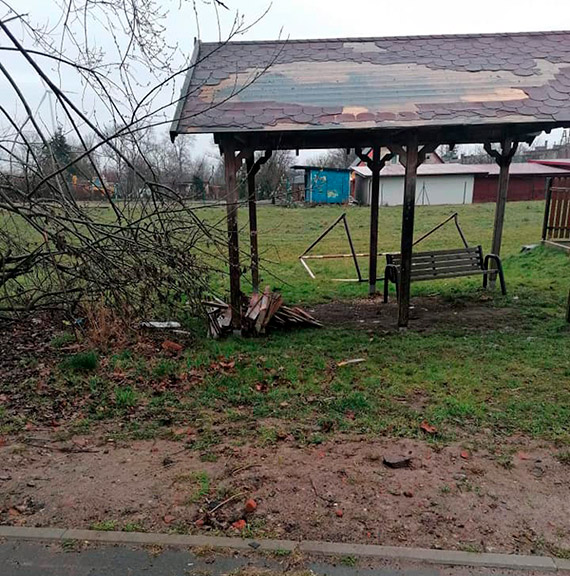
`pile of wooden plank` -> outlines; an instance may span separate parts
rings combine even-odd
[[[322,323],[300,308],[285,306],[281,294],[272,292],[268,286],[263,293],[255,293],[243,302],[241,319],[242,335],[254,335],[265,334],[268,329],[275,328],[298,327],[305,326],[322,327]],[[207,312],[209,321],[209,336],[213,338],[219,338],[231,332],[231,310],[228,304],[218,299],[203,302]]]

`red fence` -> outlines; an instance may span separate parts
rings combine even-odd
[[[547,189],[545,214],[543,226],[543,240],[566,240],[570,239],[570,178],[555,178],[551,180]]]

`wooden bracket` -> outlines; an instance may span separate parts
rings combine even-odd
[[[400,164],[405,167],[407,163],[407,155],[406,151],[403,146],[399,145],[390,145],[389,148],[393,154],[398,156]]]
[[[484,148],[488,155],[492,157],[498,165],[503,167],[511,164],[513,158],[517,151],[520,142],[507,138],[501,142],[501,151],[493,149],[490,142],[488,141],[484,143]]]
[[[361,161],[365,163],[370,170],[373,171],[375,167],[375,159],[368,156],[363,153],[361,148],[356,148],[355,151],[356,154]],[[384,167],[386,163],[390,161],[395,155],[391,152],[384,155],[379,161],[379,165],[380,171]]]
[[[434,152],[440,144],[425,144],[418,153],[418,159],[417,163],[416,168],[425,162],[427,155]],[[402,145],[392,145],[389,147],[393,154],[394,155],[398,155],[400,164],[406,168],[407,162],[407,152]]]
[[[235,155],[236,163],[238,167],[242,165],[243,161],[247,159],[247,158],[251,152],[248,150],[241,150],[240,152]]]
[[[248,164],[248,174],[256,175],[259,171],[262,165],[266,163],[272,156],[272,150],[266,150],[263,156],[259,157],[254,163],[254,151],[250,149],[244,149],[236,155],[236,161],[239,167],[244,159]]]
[[[272,150],[266,150],[263,155],[256,160],[253,166],[254,173],[257,174],[259,171],[262,165],[263,165],[269,161],[272,156]]]
[[[418,157],[418,166],[419,166],[424,163],[428,154],[432,153],[437,149],[438,145],[439,144],[425,144],[419,152]]]
[[[368,168],[372,169],[372,165],[373,159],[363,153],[361,148],[355,148],[355,153],[360,160],[366,164]]]

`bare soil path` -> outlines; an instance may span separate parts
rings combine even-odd
[[[479,551],[559,555],[570,548],[570,469],[555,458],[556,451],[547,444],[512,438],[501,448],[511,456],[499,460],[485,446],[484,437],[469,450],[457,442],[441,447],[426,441],[381,439],[376,441],[343,438],[315,447],[301,447],[286,439],[271,448],[218,446],[216,450],[217,462],[201,462],[198,453],[188,450],[182,442],[158,441],[139,441],[124,445],[80,436],[62,445],[35,431],[38,439],[25,442],[8,441],[0,450],[0,524],[14,525],[211,534],[292,539],[305,539]],[[391,469],[383,463],[383,457],[411,457],[410,468]],[[248,499],[255,499],[256,509],[246,513],[244,506]]]

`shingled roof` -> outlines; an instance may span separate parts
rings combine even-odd
[[[196,63],[189,72],[171,131],[173,136],[180,133],[232,133],[372,129],[407,129],[416,127],[485,126],[496,124],[514,124],[535,125],[540,129],[570,124],[570,32],[538,32],[536,33],[346,39],[293,41],[198,43],[192,60]]]

